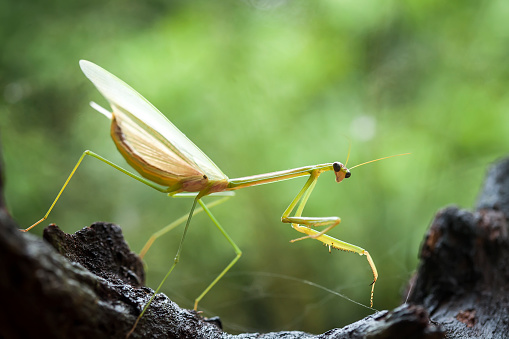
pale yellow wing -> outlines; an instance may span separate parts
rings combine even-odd
[[[183,180],[195,179],[201,179],[204,174],[198,169],[186,162],[186,158],[165,139],[160,137],[160,135],[135,117],[124,113],[115,107],[112,119],[111,135],[118,149],[131,166],[146,178],[162,185],[169,186],[173,185]]]
[[[84,73],[104,96],[109,102],[113,111],[112,135],[118,147],[124,147],[124,150],[119,149],[128,162],[145,177],[156,182],[169,185],[176,181],[186,180],[192,177],[201,177],[206,176],[208,180],[227,180],[226,175],[191,141],[148,101],[124,82],[102,68],[88,61],[81,60],[80,65]]]

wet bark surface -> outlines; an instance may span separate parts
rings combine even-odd
[[[231,335],[222,331],[219,319],[204,319],[193,311],[182,309],[163,294],[158,294],[131,338],[445,338],[504,338],[509,329],[508,285],[509,277],[509,242],[507,228],[509,212],[509,159],[494,166],[489,172],[475,212],[471,212],[453,207],[448,207],[438,212],[423,241],[418,270],[411,283],[412,287],[408,302],[392,310],[379,312],[342,328],[337,328],[318,335],[295,331]],[[107,223],[96,223],[71,235],[63,233],[56,225],[45,229],[44,240],[20,231],[2,204],[0,210],[0,297],[4,311],[0,321],[0,338],[124,338],[154,291],[144,286],[144,273],[142,263],[136,254],[130,251],[122,236],[120,227]]]

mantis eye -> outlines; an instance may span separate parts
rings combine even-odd
[[[345,178],[347,178],[351,177],[351,172],[349,171],[348,170],[345,174]]]
[[[335,172],[339,172],[343,166],[340,162],[334,162],[333,164],[333,168]]]

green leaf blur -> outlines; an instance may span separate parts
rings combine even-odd
[[[391,309],[401,302],[408,279],[416,268],[419,245],[436,210],[450,204],[472,209],[487,166],[508,153],[509,139],[509,49],[509,7],[506,1],[376,1],[370,0],[266,1],[65,1],[51,0],[43,2],[9,1],[0,3],[2,53],[0,57],[0,131],[6,169],[6,196],[10,211],[23,229],[44,215],[81,153],[87,148],[127,168],[111,141],[108,121],[88,106],[89,101],[106,102],[79,70],[78,59],[91,60],[124,80],[154,104],[231,178],[326,162],[345,161],[351,143],[350,165],[408,151],[413,154],[352,169],[352,177],[337,185],[331,172],[322,175],[304,212],[306,216],[340,216],[343,222],[328,234],[369,250],[381,274],[373,295],[375,309]],[[303,178],[238,191],[236,197],[212,211],[244,252],[239,262],[199,304],[205,316],[220,316],[227,332],[297,330],[319,333],[360,319],[373,311],[308,284],[307,280],[340,293],[364,305],[369,305],[371,271],[364,257],[328,249],[312,240],[288,243],[301,235],[279,221],[281,214],[305,182]],[[190,210],[191,200],[168,198],[91,158],[86,159],[47,221],[71,233],[100,219],[120,224],[133,251],[139,251],[151,234]],[[233,250],[204,214],[194,218],[178,265],[163,291],[183,307],[192,308],[195,298],[234,256]],[[181,227],[156,242],[146,258],[149,286],[155,288],[173,260],[181,234]],[[43,225],[32,232],[40,235]]]

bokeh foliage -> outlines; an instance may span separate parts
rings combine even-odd
[[[158,107],[231,178],[332,161],[344,161],[351,141],[350,165],[393,154],[412,151],[411,155],[355,168],[350,179],[336,185],[330,172],[322,176],[304,214],[311,216],[341,215],[343,222],[329,234],[369,249],[381,274],[375,290],[375,309],[387,309],[399,304],[407,280],[416,267],[419,244],[434,213],[448,203],[471,209],[488,164],[507,154],[509,142],[509,23],[509,4],[505,1],[377,1],[373,0],[265,1],[57,1],[33,2],[8,0],[0,3],[2,53],[0,57],[0,127],[7,182],[6,196],[10,210],[22,228],[31,224],[43,215],[83,150],[90,149],[125,166],[109,138],[109,123],[87,105],[89,100],[105,103],[78,68],[78,59],[90,59],[123,79]],[[335,251],[330,255],[317,241],[288,242],[300,235],[279,222],[280,215],[305,181],[297,179],[239,191],[237,196],[213,211],[244,252],[242,259],[199,305],[206,316],[220,315],[228,332],[298,329],[317,333],[357,320],[372,311],[306,283],[312,281],[368,306],[371,273],[364,257]],[[70,233],[99,219],[120,224],[133,250],[139,251],[151,233],[188,211],[191,201],[166,197],[90,158],[86,160],[48,220]],[[182,306],[191,308],[195,297],[233,257],[233,251],[204,215],[194,218],[180,263],[165,287],[165,292]],[[147,257],[148,285],[155,288],[173,259],[181,233],[181,228],[157,242]]]

